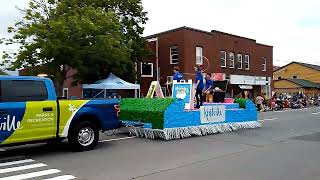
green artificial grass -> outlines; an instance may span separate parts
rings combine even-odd
[[[235,99],[234,103],[238,103],[240,108],[244,108],[245,110],[246,106],[246,103],[248,99],[242,98],[238,98],[236,99]]]
[[[170,98],[146,98],[142,99],[132,98],[124,98],[126,99],[121,99],[120,104],[120,108],[121,110],[120,115],[120,119],[123,120],[138,121],[146,123],[152,123],[152,128],[155,129],[163,129],[164,121],[164,113],[165,111],[168,107],[170,105],[174,102],[174,99]]]

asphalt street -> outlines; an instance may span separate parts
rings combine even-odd
[[[211,180],[215,179],[226,180],[320,180],[320,108],[311,108],[307,109],[260,113],[259,118],[263,124],[262,128],[247,130],[243,130],[200,137],[195,137],[173,141],[153,140],[131,137],[123,131],[118,131],[113,135],[101,135],[101,141],[95,150],[77,153],[69,151],[68,146],[64,143],[54,146],[49,146],[45,144],[30,145],[0,149],[0,180],[17,179],[55,179],[66,180],[71,179],[96,180],[127,180],[131,179],[144,180],[161,180],[165,179],[184,180]]]

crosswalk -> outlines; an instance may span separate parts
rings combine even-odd
[[[32,179],[53,180],[69,180],[76,179],[76,177],[71,175],[65,175],[61,170],[48,168],[48,165],[31,159],[19,157],[20,158],[12,158],[4,160],[0,160],[0,180],[19,180]]]

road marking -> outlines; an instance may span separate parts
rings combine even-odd
[[[39,164],[34,164],[22,166],[14,167],[10,168],[0,169],[0,174],[12,172],[23,170],[32,169],[42,167],[44,167],[48,165],[41,163],[37,163]]]
[[[269,119],[257,120],[261,122],[264,121],[273,121],[277,119],[278,118],[271,118]]]
[[[314,115],[320,114],[320,112],[316,112],[314,113],[311,114]]]
[[[34,160],[30,159],[24,159],[26,160],[12,161],[13,162],[0,163],[0,167],[13,165],[25,163],[34,162]]]
[[[289,112],[294,111],[292,112],[297,111],[301,111],[307,108],[301,108],[299,109],[290,109],[284,110],[274,111],[272,112],[280,113]]]
[[[21,180],[28,179],[32,178],[39,177],[52,174],[60,173],[62,171],[55,169],[50,169],[48,170],[47,170],[35,172],[24,174],[23,174],[12,176],[1,178],[0,179],[1,180]]]
[[[44,179],[47,180],[69,180],[77,178],[71,175],[63,175],[65,176],[60,176],[48,179]]]
[[[42,180],[45,176],[53,174],[57,174],[54,177],[54,175],[50,178],[50,177],[45,177],[49,179],[47,180],[67,180],[76,179],[76,177],[71,175],[67,175],[61,174],[60,173],[61,171],[57,169],[49,169],[47,164],[42,163],[29,163],[32,162],[36,162],[35,160],[31,159],[22,159],[20,160],[8,159],[7,162],[1,161],[0,165],[3,169],[0,168],[0,180],[17,180],[32,179],[34,178],[43,176]],[[24,170],[28,170],[28,172],[24,172]],[[13,165],[15,166],[10,166]],[[5,167],[8,166],[10,167]]]
[[[122,140],[136,138],[135,136],[129,136],[131,137],[117,138],[113,139],[103,140],[99,141],[100,143],[114,141]]]

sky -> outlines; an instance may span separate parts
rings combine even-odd
[[[259,43],[265,44],[273,46],[274,65],[284,65],[292,61],[296,61],[316,64],[320,65],[320,44],[320,12],[318,9],[320,6],[320,0],[221,0],[142,0],[145,11],[147,11],[149,20],[145,26],[145,30],[144,35],[149,35],[183,26],[187,26],[207,31],[216,30],[225,32],[254,39]],[[7,27],[14,24],[14,21],[22,17],[16,7],[25,7],[29,0],[0,0],[0,37],[8,37],[6,31]],[[0,50],[15,50],[15,47],[0,46]]]

